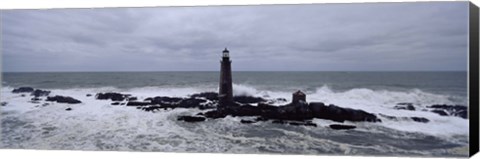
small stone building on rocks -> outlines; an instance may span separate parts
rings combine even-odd
[[[292,94],[292,103],[294,104],[302,102],[306,102],[306,94],[299,90],[297,91]]]

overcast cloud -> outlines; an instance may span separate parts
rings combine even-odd
[[[233,71],[355,71],[408,70],[467,70],[468,24],[468,2],[429,2],[427,3],[393,3],[347,4],[286,5],[199,7],[120,8],[90,9],[22,10],[12,10],[2,11],[2,49],[2,70],[8,72],[23,71],[215,71],[219,70],[221,51],[226,47],[230,49]]]

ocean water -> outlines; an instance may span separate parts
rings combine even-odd
[[[288,103],[291,99],[291,93],[297,90],[306,92],[308,102],[322,102],[349,108],[360,109],[378,115],[382,123],[352,122],[344,123],[358,126],[354,130],[332,130],[327,126],[336,122],[320,119],[313,120],[319,127],[309,127],[273,124],[269,122],[260,122],[252,124],[241,124],[240,120],[248,117],[229,117],[197,123],[187,123],[175,120],[178,115],[192,115],[202,111],[197,109],[184,109],[164,110],[154,113],[141,111],[134,107],[110,106],[111,101],[97,100],[85,95],[111,91],[131,94],[142,100],[148,97],[159,96],[172,96],[185,97],[191,94],[209,91],[218,91],[219,72],[64,72],[62,73],[2,73],[1,101],[9,103],[1,108],[1,148],[26,149],[47,149],[135,151],[190,152],[261,153],[334,155],[443,156],[468,156],[468,119],[448,116],[442,116],[426,111],[412,111],[392,109],[396,104],[406,102],[413,103],[418,110],[433,104],[467,105],[467,72],[233,72],[234,95],[249,95],[267,98],[287,98],[287,102],[274,104],[279,105]],[[31,97],[10,93],[13,89],[22,86],[29,86],[52,91],[51,95],[71,96],[84,102],[76,105],[53,103],[47,106],[29,102]],[[423,117],[429,119],[429,123],[421,123],[408,120],[391,121],[377,114],[381,114],[403,117]],[[73,111],[65,111],[69,106]]]

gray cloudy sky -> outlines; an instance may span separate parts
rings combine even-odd
[[[429,2],[427,3],[386,3],[352,4],[280,5],[252,6],[127,8],[31,10],[12,10],[2,11],[2,49],[2,61],[3,71],[9,72],[18,71],[184,71],[188,70],[209,71],[219,71],[221,51],[227,46],[231,52],[233,70],[241,71],[357,71],[368,70],[372,71],[391,70],[467,70],[468,22],[468,2]]]

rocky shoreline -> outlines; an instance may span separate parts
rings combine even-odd
[[[244,96],[233,96],[234,102],[223,109],[217,109],[218,102],[218,93],[214,92],[205,92],[193,94],[186,98],[161,96],[151,97],[140,100],[132,95],[113,92],[102,92],[94,95],[86,93],[86,97],[91,97],[97,100],[105,100],[112,101],[111,106],[118,106],[135,107],[140,110],[148,112],[153,112],[178,108],[195,108],[200,110],[197,114],[186,116],[179,116],[177,120],[188,122],[201,122],[210,119],[214,119],[223,118],[227,116],[234,116],[245,117],[243,116],[257,117],[253,120],[248,120],[242,119],[240,122],[244,124],[250,124],[258,122],[265,122],[270,121],[274,124],[286,124],[298,126],[318,126],[311,121],[315,118],[320,119],[324,119],[342,123],[346,121],[357,122],[382,122],[379,116],[386,119],[395,121],[402,120],[410,120],[423,123],[427,123],[431,120],[423,117],[401,117],[370,113],[364,110],[345,108],[331,104],[329,105],[319,102],[298,102],[277,106],[272,104],[279,102],[286,102],[287,100],[283,98],[271,99],[265,99],[260,97]],[[411,111],[426,111],[443,116],[453,116],[468,119],[466,106],[437,104],[429,106],[419,110],[411,103],[399,103],[391,109]],[[38,103],[45,97],[44,101],[71,104],[73,105],[83,103],[79,100],[68,96],[49,96],[51,91],[38,89],[30,87],[20,87],[12,90],[12,93],[20,94],[23,96],[29,95],[33,97],[29,102]],[[331,124],[330,128],[339,130],[350,129],[355,129],[354,125]],[[2,102],[2,106],[6,106],[9,104]],[[66,111],[72,111],[72,108],[67,108]],[[50,104],[43,103],[42,107]]]

